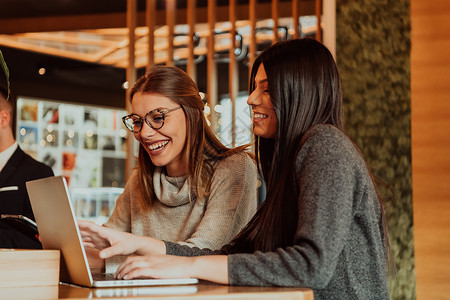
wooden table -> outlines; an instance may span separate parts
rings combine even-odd
[[[57,286],[24,287],[4,288],[0,289],[0,299],[40,300],[63,299],[79,300],[92,299],[166,299],[189,300],[197,299],[204,300],[248,299],[263,300],[275,299],[292,300],[313,300],[313,294],[312,290],[304,288],[284,288],[262,287],[238,287],[213,284],[203,281],[198,284],[194,285],[175,286],[167,287],[146,287],[124,288],[87,288],[62,284]]]

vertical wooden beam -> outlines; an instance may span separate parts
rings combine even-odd
[[[410,4],[411,18],[411,105],[412,187],[413,197],[415,274],[417,300],[438,299],[449,299],[450,286],[450,156],[450,135],[448,131],[450,127],[450,58],[449,54],[450,42],[450,29],[448,21],[450,17],[450,6],[448,0],[411,0]]]
[[[274,44],[278,42],[278,23],[279,25],[278,18],[278,0],[271,0],[271,13],[273,24],[273,37],[272,44]]]
[[[335,58],[336,60],[336,0],[323,0],[323,21],[324,25],[323,32],[323,41],[324,45],[328,48]]]
[[[322,42],[322,37],[321,24],[322,6],[322,0],[315,0],[315,14],[317,21],[317,25],[315,37],[317,41]]]
[[[166,22],[168,34],[167,35],[167,58],[166,65],[169,66],[174,66],[174,59],[173,55],[174,51],[174,32],[175,22],[176,4],[176,0],[166,0]]]
[[[249,66],[248,65],[249,69],[248,76],[250,80],[251,74],[251,70],[253,65],[256,58],[256,4],[257,0],[249,0],[249,10],[250,30],[249,53],[248,52]],[[251,142],[252,146],[251,150],[254,154],[255,153],[255,149],[254,136],[252,133],[251,138]],[[251,83],[249,81],[249,87]]]
[[[211,127],[213,132],[217,132],[217,117],[216,113],[214,109],[217,103],[218,97],[217,74],[217,67],[214,56],[215,52],[214,46],[215,42],[215,33],[216,11],[216,0],[208,0],[207,4],[208,18],[209,35],[208,39],[207,70],[207,93],[208,103],[210,107],[210,117]]]
[[[250,78],[252,66],[256,58],[256,1],[258,0],[249,0],[249,9],[250,31],[249,51],[248,55],[249,61],[249,78]]]
[[[187,0],[187,23],[189,27],[189,33],[188,46],[187,67],[186,69],[189,76],[197,83],[197,72],[196,67],[194,61],[194,43],[193,38],[195,33],[196,13],[196,0]]]
[[[229,91],[231,106],[231,112],[232,116],[231,121],[231,146],[235,148],[236,142],[236,105],[237,97],[238,93],[239,75],[237,71],[237,62],[235,52],[236,23],[236,0],[230,0],[229,5],[229,20],[231,24],[230,33],[230,38],[229,61]]]
[[[128,87],[126,91],[126,108],[128,112],[131,112],[131,104],[129,100],[131,88],[133,87],[136,80],[135,53],[135,32],[137,16],[137,0],[127,0],[127,16],[128,38],[128,65],[126,73],[127,83],[128,81]],[[132,168],[134,168],[134,138],[132,134],[128,132],[127,139],[127,148],[126,165],[125,176],[128,181],[129,176],[130,178]]]
[[[148,40],[147,47],[148,45],[148,50],[147,69],[150,69],[154,64],[154,33],[155,23],[156,1],[154,0],[146,0],[146,23],[148,30]]]
[[[300,33],[299,28],[300,30],[299,17],[299,5],[298,1],[300,0],[292,0],[292,9],[293,27],[294,31],[293,38],[300,38]],[[336,0],[331,0],[334,1]]]

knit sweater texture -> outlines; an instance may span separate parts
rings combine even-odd
[[[133,173],[127,183],[123,193],[118,197],[114,211],[105,226],[117,230],[177,243],[191,247],[195,246],[201,248],[219,249],[230,241],[247,223],[255,213],[257,204],[257,173],[255,164],[248,154],[242,152],[227,157],[216,164],[212,179],[210,195],[203,199],[198,199],[192,189],[188,179],[184,177],[170,177],[166,175],[162,168],[157,168],[153,177],[154,188],[157,199],[153,201],[151,211],[143,212],[137,201],[139,194],[137,172]],[[118,256],[106,260],[106,271],[114,273],[118,266],[125,258]]]
[[[375,189],[365,163],[355,146],[343,132],[330,125],[317,125],[308,131],[303,138],[301,147],[296,160],[296,181],[298,185],[298,224],[293,224],[297,229],[292,246],[265,253],[258,251],[247,254],[229,254],[228,259],[229,285],[270,286],[289,286],[308,287],[314,290],[314,299],[389,299],[387,280],[385,239],[382,224],[382,214]],[[218,254],[227,254],[225,246],[222,251],[211,251],[207,249],[187,248],[166,241],[167,254],[190,256]]]

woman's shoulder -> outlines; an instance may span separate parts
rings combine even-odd
[[[353,150],[355,147],[354,143],[351,140],[343,131],[336,127],[332,125],[326,124],[320,124],[314,126],[307,131],[302,138],[300,144],[301,142],[302,147],[306,145],[312,147],[318,147],[347,148]]]
[[[309,139],[328,139],[348,139],[347,135],[341,130],[338,128],[332,125],[326,124],[319,124],[312,127],[308,130],[306,132],[303,137],[302,141],[305,141]]]
[[[251,174],[256,176],[257,171],[256,168],[256,163],[248,153],[244,151],[239,151],[228,156],[224,158],[217,163],[214,168],[214,172],[216,176],[226,176],[226,177],[230,176],[237,177],[248,176]]]
[[[356,145],[352,141],[342,130],[332,125],[324,124],[320,124],[309,129],[304,135],[300,143],[300,156],[309,154],[324,157],[347,160],[348,159],[355,159],[359,160],[361,157],[360,152]]]
[[[247,165],[251,165],[256,164],[250,155],[250,154],[243,150],[238,152],[237,152],[225,157],[219,162],[218,166],[232,166]]]

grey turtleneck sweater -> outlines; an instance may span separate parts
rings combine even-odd
[[[214,169],[209,198],[197,199],[195,195],[191,190],[189,182],[185,177],[169,177],[158,167],[153,176],[154,189],[157,199],[153,200],[151,212],[142,212],[136,200],[139,196],[138,182],[136,172],[133,173],[127,183],[123,193],[118,197],[114,211],[105,226],[117,230],[173,242],[183,245],[214,249],[219,249],[230,241],[247,223],[256,211],[257,201],[256,189],[257,183],[257,175],[256,166],[252,159],[247,154],[242,152],[230,156],[217,163]],[[106,271],[113,274],[118,266],[125,258],[115,257],[106,260]]]
[[[297,228],[292,246],[265,253],[259,251],[249,254],[230,254],[228,258],[229,281],[231,285],[270,286],[291,286],[308,287],[314,289],[314,299],[362,299],[389,299],[387,284],[385,238],[382,227],[381,211],[376,192],[364,161],[355,147],[345,134],[333,126],[325,125],[318,125],[309,130],[305,135],[296,162],[296,180],[300,192],[298,198],[298,224],[291,224]],[[206,249],[189,248],[166,242],[167,254],[186,256],[217,254],[228,254],[223,251],[210,251]]]

